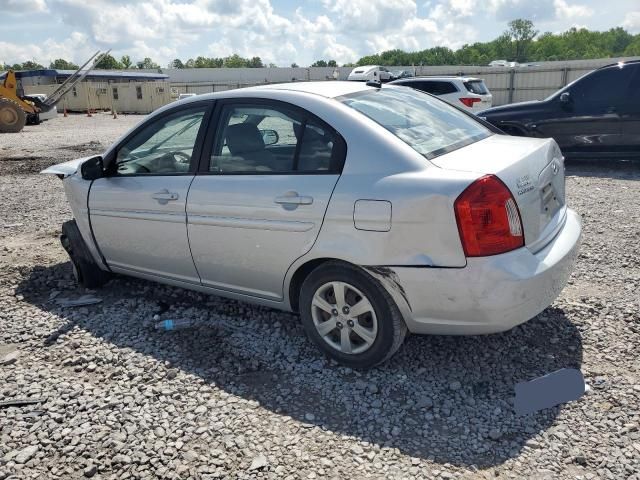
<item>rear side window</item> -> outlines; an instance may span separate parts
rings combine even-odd
[[[209,166],[209,172],[224,174],[248,174],[299,173],[328,173],[337,172],[341,168],[345,153],[344,141],[332,129],[299,111],[291,109],[284,105],[244,104],[224,106],[221,114],[223,128],[218,131]]]
[[[428,159],[431,159],[478,141],[492,135],[489,130],[473,118],[442,101],[411,89],[397,88],[396,87],[366,90],[338,98],[341,102],[368,117],[388,130]]]
[[[482,80],[473,80],[471,81],[463,82],[465,87],[468,92],[480,95],[488,94],[488,90]]]
[[[623,103],[631,78],[632,68],[624,68],[614,67],[597,71],[577,81],[570,89],[571,95],[577,104],[606,105]]]
[[[434,95],[442,95],[449,94],[457,92],[457,88],[453,84],[452,82],[440,81],[420,81],[418,82],[413,82],[405,84],[412,87],[427,93]]]

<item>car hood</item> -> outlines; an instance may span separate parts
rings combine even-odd
[[[479,117],[480,116],[488,115],[496,113],[498,114],[512,112],[523,112],[537,107],[541,105],[541,100],[535,100],[533,101],[519,102],[517,103],[494,107],[484,110],[478,113]]]
[[[72,175],[76,173],[80,165],[87,160],[91,158],[95,157],[95,155],[89,156],[53,165],[40,172],[42,174],[62,175],[63,177],[67,177]]]

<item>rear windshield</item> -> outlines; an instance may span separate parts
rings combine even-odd
[[[490,131],[477,121],[465,113],[460,111],[443,101],[416,90],[402,87],[385,87],[358,92],[338,98],[338,100],[368,117],[390,131],[426,158],[431,159],[478,141],[491,135]]]
[[[484,95],[488,93],[488,90],[482,80],[474,80],[470,81],[464,82],[465,87],[469,92],[480,95]]]

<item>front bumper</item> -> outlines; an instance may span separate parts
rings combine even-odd
[[[572,271],[578,253],[581,236],[581,219],[577,213],[568,209],[564,225],[553,240],[541,250],[534,254],[527,247],[492,257],[469,258],[465,268],[417,268],[393,267],[397,280],[403,291],[401,297],[395,296],[406,321],[408,329],[413,333],[426,334],[468,335],[493,333],[507,330],[532,318],[541,312],[555,300],[565,286]]]

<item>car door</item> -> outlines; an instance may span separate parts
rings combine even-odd
[[[208,152],[191,187],[187,207],[188,231],[192,254],[203,285],[221,290],[274,300],[283,299],[283,280],[288,269],[295,260],[309,251],[319,233],[330,198],[341,171],[346,151],[345,142],[335,130],[309,113],[285,103],[260,100],[250,101],[228,100],[220,104],[215,115],[217,128],[209,143]]]
[[[91,225],[98,246],[108,265],[116,272],[173,279],[198,284],[200,280],[191,257],[187,235],[185,210],[188,190],[194,176],[201,150],[205,119],[210,107],[208,103],[201,103],[197,105],[174,110],[143,125],[122,142],[106,159],[107,176],[93,182],[89,196],[89,206]]]
[[[621,140],[621,154],[631,154],[635,156],[640,155],[640,63],[626,64],[624,69],[628,68],[631,74],[631,79],[628,91],[625,96],[626,100],[620,110],[620,118],[622,135]]]
[[[575,154],[597,154],[615,150],[621,142],[620,110],[625,101],[624,97],[629,80],[627,72],[617,67],[595,71],[579,80],[565,91],[568,95],[559,94],[548,101],[545,109],[536,123],[535,128],[540,136],[553,137],[558,143],[563,151]]]

